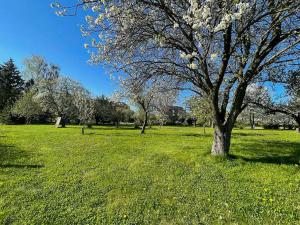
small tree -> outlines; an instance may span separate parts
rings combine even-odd
[[[102,96],[96,97],[94,101],[94,105],[95,109],[94,108],[95,113],[95,117],[96,121],[97,124],[101,123],[110,122],[112,121],[113,110],[114,110],[113,104],[108,98],[103,95]]]
[[[39,116],[42,112],[42,108],[41,108],[40,104],[36,98],[36,96],[35,92],[31,90],[31,91],[26,92],[20,99],[19,98],[13,107],[11,112],[20,116],[25,117],[26,121],[26,124],[30,124],[32,120],[35,116]]]
[[[74,103],[77,109],[78,113],[78,117],[80,121],[80,123],[84,125],[91,126],[95,118],[95,107],[94,103],[95,103],[91,96],[90,92],[88,91],[82,86],[78,83],[74,85],[73,89],[73,93]]]
[[[172,84],[168,87],[165,85],[166,81],[164,80],[142,80],[138,78],[137,74],[131,73],[132,74],[125,79],[120,79],[120,85],[119,96],[129,99],[133,103],[137,105],[144,115],[141,131],[141,135],[145,133],[146,125],[147,127],[150,112],[153,112],[154,110],[162,112],[162,108],[166,107],[166,103],[172,101],[177,98],[177,94],[172,88]]]
[[[155,91],[153,87],[152,87],[148,84],[142,82],[138,82],[133,78],[131,77],[124,80],[121,80],[120,85],[121,90],[119,92],[122,97],[129,99],[132,103],[136,104],[143,113],[144,115],[141,132],[141,134],[145,134],[145,129],[147,125],[148,121],[149,114],[152,106],[153,101],[155,97]]]
[[[134,113],[126,103],[118,101],[112,101],[112,112],[111,110],[112,115],[111,116],[112,120],[115,124],[118,129],[119,126],[121,121],[125,122],[129,122],[131,118],[132,118]]]
[[[196,120],[198,123],[202,124],[204,131],[205,134],[205,127],[210,123],[212,123],[212,113],[209,101],[206,97],[192,96],[186,102],[187,107],[189,110],[191,114]]]
[[[244,112],[242,112],[242,115],[240,114],[241,117],[247,115],[248,119],[251,129],[255,129],[255,115],[258,115],[264,113],[262,109],[261,109],[255,104],[253,103],[258,103],[262,105],[269,105],[271,102],[271,97],[267,88],[264,86],[253,83],[247,87],[246,94],[244,99],[244,103],[245,107]]]

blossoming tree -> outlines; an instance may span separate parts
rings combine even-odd
[[[265,110],[270,113],[280,113],[284,115],[293,119],[298,127],[297,131],[300,133],[300,70],[291,73],[287,73],[281,81],[284,85],[284,93],[281,97],[277,97],[276,101],[272,101],[270,97],[268,101],[263,100],[261,97],[271,95],[265,89],[264,92],[266,92],[262,94],[257,92],[252,95],[253,97],[249,99],[249,103],[258,107]]]
[[[141,134],[144,134],[149,118],[149,114],[152,112],[156,114],[158,113],[162,113],[164,109],[174,104],[177,98],[177,92],[176,87],[173,86],[171,81],[167,82],[166,80],[162,79],[151,80],[147,79],[146,80],[140,79],[140,72],[142,71],[137,69],[139,68],[135,68],[125,79],[120,78],[120,90],[118,90],[117,95],[122,98],[122,97],[128,99],[132,103],[138,106],[142,110],[143,114],[143,122],[141,132]]]
[[[66,5],[55,2],[52,6],[58,8],[57,15],[75,15],[80,8],[88,9],[87,25],[82,27],[83,35],[91,37],[91,43],[84,46],[91,52],[91,60],[96,63],[106,62],[122,69],[134,64],[154,72],[153,76],[168,75],[174,79],[179,80],[183,87],[197,93],[201,90],[208,96],[212,111],[215,128],[213,144],[211,154],[226,156],[229,152],[232,129],[237,117],[245,107],[244,100],[247,88],[250,84],[262,78],[267,79],[270,71],[285,70],[293,69],[292,64],[299,59],[300,28],[299,24],[300,12],[300,2],[293,0],[167,0],[81,0],[73,5]]]
[[[208,99],[204,96],[195,95],[197,96],[195,96],[191,96],[186,102],[187,107],[195,120],[195,124],[196,126],[196,121],[201,124],[202,124],[204,131],[205,134],[205,127],[211,122],[212,114],[212,113]]]

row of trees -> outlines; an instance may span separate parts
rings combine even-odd
[[[32,58],[25,60],[25,70],[21,75],[11,59],[1,66],[1,103],[2,121],[21,122],[23,118],[27,124],[34,120],[38,122],[50,122],[59,116],[63,118],[62,125],[67,121],[77,123],[114,124],[118,126],[120,122],[134,122],[137,126],[141,124],[143,134],[147,125],[156,124],[179,124],[194,125],[198,124],[204,127],[213,126],[212,111],[208,99],[204,96],[192,96],[185,101],[187,111],[178,106],[172,106],[176,103],[178,92],[175,83],[169,80],[147,80],[141,83],[133,72],[124,79],[120,78],[120,88],[116,93],[113,101],[104,96],[93,98],[83,86],[69,78],[61,76],[59,67],[48,63],[41,57],[33,56]],[[284,95],[285,104],[281,101],[272,101],[270,92],[262,86],[252,85],[248,87],[245,101],[247,106],[237,119],[237,126],[243,127],[249,125],[254,129],[257,124],[269,128],[292,128],[298,120],[299,98],[299,72],[286,76],[285,81],[286,95]],[[136,106],[136,112],[132,111],[128,105],[121,102],[128,99],[131,104]]]
[[[182,123],[186,120],[187,114],[183,108],[173,106],[177,98],[177,91],[171,88],[166,89],[164,84],[154,80],[146,83],[136,83],[133,76],[127,78],[121,81],[120,89],[116,93],[112,100],[104,96],[92,97],[91,93],[87,90],[79,83],[68,77],[62,76],[60,70],[59,66],[47,62],[44,58],[38,56],[34,56],[24,61],[24,71],[20,73],[11,59],[2,66],[0,71],[1,79],[1,121],[5,123],[22,123],[23,121],[28,124],[32,122],[47,123],[52,122],[58,117],[62,118],[62,127],[67,122],[86,124],[114,124],[118,126],[121,122],[134,122],[137,126],[142,124],[142,133],[144,133],[147,124],[159,123],[161,125],[168,124]],[[136,107],[136,112],[132,111],[129,106],[123,100],[128,101]]]
[[[34,120],[38,122],[53,122],[57,116],[62,118],[62,127],[67,121],[77,123],[85,124],[97,122],[102,123],[108,122],[117,124],[121,121],[129,122],[133,116],[133,111],[130,110],[129,106],[124,103],[114,102],[103,96],[95,98],[93,98],[90,92],[79,83],[68,77],[62,76],[60,72],[60,68],[56,65],[49,63],[43,57],[34,56],[24,61],[25,70],[21,74],[16,67],[12,59],[0,67],[0,72],[1,86],[0,90],[1,100],[0,105],[1,121],[5,123],[16,123],[20,122],[24,119],[27,124]]]

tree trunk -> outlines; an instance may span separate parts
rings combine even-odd
[[[295,119],[298,126],[298,128],[296,128],[296,130],[299,134],[300,132],[300,113],[299,111]]]
[[[300,113],[296,119],[296,121],[298,128],[297,126],[296,130],[300,135]]]
[[[65,128],[66,126],[66,121],[64,117],[61,117],[61,128]]]
[[[232,129],[228,127],[219,127],[215,126],[214,135],[214,139],[212,147],[211,154],[214,156],[224,156],[226,157],[228,155],[230,147],[231,135]]]
[[[210,119],[210,127],[213,128],[214,128],[214,124],[212,119]]]
[[[255,129],[255,122],[254,117],[254,113],[250,113],[250,123],[251,129]]]
[[[26,117],[25,121],[26,119],[26,125],[29,125],[30,123],[30,117]]]
[[[146,110],[144,113],[144,120],[142,126],[141,134],[144,134],[145,132],[146,127],[147,125],[148,117],[148,113]]]

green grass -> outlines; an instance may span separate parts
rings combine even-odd
[[[186,128],[170,127],[149,129],[146,135],[140,136],[138,130],[127,128],[98,127],[87,131],[87,135],[81,135],[80,127],[70,127],[63,129],[57,129],[51,126],[0,126],[0,224],[7,224],[169,224],[300,224],[300,136],[293,131],[234,130],[231,151],[232,159],[211,158],[210,153],[212,138],[212,129],[206,134],[199,128]]]

